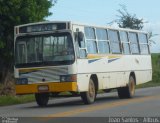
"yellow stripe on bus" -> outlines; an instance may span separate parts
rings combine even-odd
[[[112,55],[98,54],[88,54],[87,57],[89,59],[95,59],[107,57],[106,58],[108,57],[108,59],[119,58],[120,58],[124,55]]]
[[[21,73],[32,72],[45,69],[47,68],[21,68],[23,69],[19,69],[20,74]]]

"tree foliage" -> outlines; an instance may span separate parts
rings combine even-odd
[[[12,69],[14,59],[13,61],[14,41],[14,26],[21,24],[24,24],[34,22],[43,21],[45,17],[46,17],[52,14],[52,13],[49,12],[49,8],[51,8],[54,4],[55,3],[51,0],[0,0],[0,65],[1,79],[3,79],[6,75],[7,71]]]
[[[140,19],[136,17],[136,14],[133,14],[133,15],[129,13],[128,12],[125,5],[120,5],[121,7],[122,8],[116,11],[118,11],[120,15],[118,15],[118,19],[116,21],[119,27],[122,28],[128,28],[132,29],[141,30],[142,29],[144,25],[143,26],[144,22],[143,19]]]
[[[127,28],[139,30],[142,30],[144,26],[145,25],[143,24],[148,22],[144,22],[143,18],[140,19],[136,17],[136,14],[133,14],[133,15],[129,13],[128,12],[125,5],[120,5],[121,7],[122,8],[116,11],[118,11],[120,15],[117,16],[120,17],[116,20],[115,20],[120,28]],[[151,31],[149,32],[148,33],[150,46],[153,42],[154,44],[156,43],[152,38],[159,35],[160,34],[153,34],[153,32]]]
[[[151,30],[149,33],[148,31],[148,35],[150,46],[152,44],[156,44],[156,42],[151,38],[153,38],[159,35],[160,34],[153,34],[153,32]]]

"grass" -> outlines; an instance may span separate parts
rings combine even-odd
[[[152,83],[157,84],[159,85],[160,81],[160,54],[152,54],[152,62],[153,76]]]
[[[153,70],[152,74],[153,73],[152,77],[152,81],[149,82],[144,84],[138,85],[137,88],[142,88],[151,87],[160,86],[160,54],[156,53],[158,54],[154,53],[156,54],[152,54],[152,72]]]
[[[35,99],[34,100],[34,95],[25,95],[21,96],[0,96],[0,106],[12,105],[17,104],[21,104],[34,101]]]
[[[25,95],[13,96],[13,94],[11,95],[0,95],[0,106],[4,106],[17,104],[21,104],[34,101],[35,99],[33,94],[27,95]],[[0,83],[0,93],[3,87],[2,83],[1,85]]]
[[[160,83],[155,83],[151,81],[152,82],[149,82],[139,85],[136,86],[136,88],[142,88],[153,87],[160,86]]]
[[[152,55],[152,72],[153,70],[152,74],[153,73],[152,77],[152,81],[149,82],[144,84],[138,85],[137,88],[142,88],[151,87],[160,86],[160,54],[156,53],[158,54],[155,53],[153,54]]]

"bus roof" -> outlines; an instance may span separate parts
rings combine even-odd
[[[140,33],[138,32],[144,33],[148,33],[142,30],[138,30],[126,28],[121,28],[117,27],[117,28],[110,26],[107,25],[103,26],[101,24],[101,26],[93,24],[82,23],[70,21],[44,21],[42,22],[38,22],[25,24],[21,25],[15,26],[15,28],[20,27],[34,25],[52,23],[67,23],[73,25],[81,26],[85,26],[99,28],[108,29],[117,30],[124,31],[135,32]]]

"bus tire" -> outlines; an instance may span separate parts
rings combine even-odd
[[[89,83],[89,87],[87,92],[81,92],[80,94],[82,99],[85,105],[86,104],[90,104],[94,103],[96,96],[96,89],[95,84],[92,78],[90,78]]]
[[[49,98],[49,94],[47,93],[37,93],[36,92],[35,97],[37,104],[41,107],[43,107],[47,106]]]
[[[134,96],[135,92],[135,78],[131,75],[129,78],[129,82],[127,86],[125,87],[118,88],[118,95],[120,99],[131,98]]]

